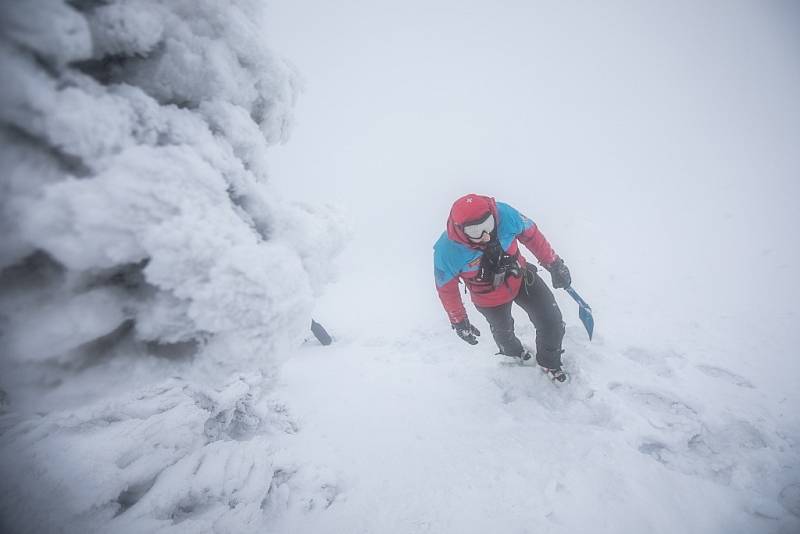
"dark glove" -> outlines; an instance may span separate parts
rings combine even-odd
[[[549,265],[545,267],[551,273],[552,284],[554,288],[565,288],[571,286],[571,277],[569,269],[566,266],[562,258],[556,256],[556,259]]]
[[[475,336],[480,336],[480,331],[476,327],[472,325],[466,317],[464,320],[452,325],[452,327],[460,338],[472,345],[476,345],[478,341]]]

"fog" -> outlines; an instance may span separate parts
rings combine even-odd
[[[339,282],[320,303],[320,318],[337,328],[407,328],[436,321],[448,327],[434,291],[430,247],[443,228],[452,200],[468,192],[487,194],[511,204],[534,219],[572,270],[574,285],[594,307],[600,343],[637,344],[696,354],[714,352],[720,357],[759,367],[769,377],[778,365],[798,372],[796,316],[798,247],[796,239],[800,133],[800,8],[789,2],[681,2],[661,5],[645,2],[592,5],[584,3],[472,2],[299,2],[273,3],[268,32],[277,51],[292,61],[305,81],[291,141],[271,153],[272,178],[289,196],[343,205],[353,221],[354,234],[341,262]],[[566,316],[577,322],[575,306],[558,295]]]
[[[524,531],[573,532],[800,532],[800,404],[797,314],[800,147],[800,6],[792,2],[476,3],[162,0],[90,2],[33,0],[4,3],[0,26],[0,168],[0,532],[416,532]],[[565,291],[554,290],[566,323],[563,366],[570,380],[556,383],[536,365],[498,356],[487,323],[462,294],[471,321],[484,332],[478,345],[465,345],[452,331],[434,286],[432,252],[454,199],[470,192],[494,196],[534,220],[572,271],[573,287],[594,307],[595,332],[590,342]],[[335,342],[324,346],[307,330],[312,317],[328,328]],[[515,333],[531,348],[536,331],[522,313]]]

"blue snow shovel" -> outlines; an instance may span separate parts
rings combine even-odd
[[[566,287],[565,289],[570,296],[579,304],[579,318],[587,331],[590,341],[592,338],[594,323],[591,307],[584,301],[572,287]]]

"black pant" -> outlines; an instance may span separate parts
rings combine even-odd
[[[514,301],[524,309],[536,329],[536,355],[537,363],[551,369],[560,368],[561,364],[562,342],[565,331],[565,327],[560,310],[550,290],[544,281],[536,273],[535,267],[528,265],[525,274],[525,279]],[[491,331],[502,355],[519,356],[524,350],[522,344],[514,332],[514,322],[511,311],[512,302],[496,307],[477,307],[490,324]]]

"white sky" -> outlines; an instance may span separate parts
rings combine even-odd
[[[345,315],[357,315],[360,324],[411,327],[419,322],[446,321],[432,287],[431,246],[442,230],[452,200],[468,191],[488,194],[511,204],[536,221],[572,270],[576,287],[595,308],[601,334],[630,344],[679,342],[676,350],[761,350],[765,366],[796,360],[798,337],[791,301],[800,297],[798,241],[800,182],[800,4],[792,2],[424,2],[288,1],[273,3],[269,38],[275,50],[296,65],[307,85],[298,103],[296,126],[290,143],[272,150],[272,180],[291,197],[340,204],[352,217],[357,231],[344,259],[341,283],[326,297],[323,309],[344,327]],[[376,306],[376,293],[392,300],[392,306]],[[568,301],[560,300],[566,316],[578,315]]]

